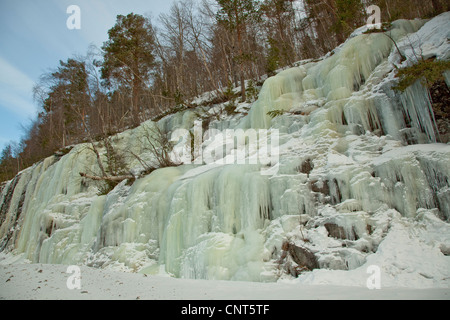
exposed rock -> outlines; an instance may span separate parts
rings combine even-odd
[[[327,223],[324,225],[330,237],[336,238],[339,239],[347,239],[346,234],[344,228],[333,223]]]
[[[299,166],[299,171],[302,173],[307,174],[308,177],[309,175],[314,168],[314,163],[310,160],[312,159],[308,159],[304,161],[303,161],[300,167]]]
[[[319,180],[314,180],[316,181],[311,181],[311,190],[314,192],[318,192],[323,194],[327,196],[328,195],[330,195],[330,190],[329,185],[327,180],[323,181]]]
[[[438,129],[440,138],[440,142],[444,143],[448,143],[450,140],[450,91],[446,84],[444,80],[435,82],[429,90],[432,102],[433,102],[432,106],[435,117],[436,122]]]
[[[344,239],[353,240],[358,240],[359,237],[357,235],[353,227],[349,234],[348,235],[344,228],[333,223],[325,223],[324,225],[328,232],[329,236],[338,239],[346,240]]]
[[[308,271],[319,268],[319,264],[314,254],[308,249],[304,247],[299,246],[291,242],[285,242],[282,246],[283,252],[279,263],[284,263],[285,268],[292,276],[297,277],[301,272]]]

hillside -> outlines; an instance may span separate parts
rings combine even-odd
[[[402,93],[393,89],[398,82],[397,69],[418,63],[417,58],[449,61],[450,11],[429,20],[396,20],[387,33],[365,33],[366,27],[357,30],[340,46],[320,59],[302,61],[265,81],[254,104],[229,101],[207,105],[199,99],[197,107],[188,108],[110,137],[111,146],[101,143],[78,144],[62,153],[50,157],[22,171],[13,179],[0,187],[0,263],[16,263],[78,265],[102,270],[161,275],[189,279],[273,282],[283,288],[285,284],[353,286],[366,288],[372,270],[380,270],[380,288],[448,289],[450,285],[450,163],[450,147],[437,128],[427,88],[418,80]],[[109,189],[104,180],[97,181],[86,176],[102,178],[98,155],[105,166],[123,161],[128,169],[127,176]],[[448,69],[443,75],[448,88],[450,80]],[[163,169],[159,157],[171,160]],[[166,142],[163,137],[172,137],[173,144]]]

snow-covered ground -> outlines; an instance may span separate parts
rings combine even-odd
[[[32,299],[45,300],[69,299],[74,300],[102,300],[106,299],[119,300],[149,299],[156,300],[305,300],[331,299],[335,300],[362,299],[450,299],[450,289],[441,288],[425,289],[399,288],[385,288],[369,290],[365,287],[334,286],[324,285],[307,285],[292,283],[267,283],[181,279],[163,276],[146,276],[142,274],[102,270],[81,266],[80,271],[81,276],[80,289],[71,289],[67,288],[67,282],[74,273],[67,273],[68,266],[60,265],[29,264],[0,265],[0,299],[13,299],[28,300]]]

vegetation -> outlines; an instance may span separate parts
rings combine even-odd
[[[409,86],[413,85],[416,81],[420,80],[425,87],[429,89],[438,81],[444,81],[443,73],[448,70],[450,70],[450,61],[444,61],[432,59],[424,60],[420,58],[417,63],[408,67],[402,68],[397,71],[397,76],[399,79],[399,83],[394,89],[402,92],[406,90]]]
[[[280,116],[288,112],[288,111],[280,109],[281,110],[274,110],[267,112],[267,115],[271,117],[272,119],[276,117]]]
[[[246,101],[246,95],[245,82],[246,78],[244,70],[244,64],[251,59],[251,52],[244,47],[244,35],[247,31],[248,25],[258,20],[257,2],[254,0],[217,0],[217,4],[220,5],[216,15],[216,19],[219,25],[223,27],[226,31],[230,31],[234,35],[237,42],[237,52],[232,52],[232,59],[238,64],[241,90],[241,97],[242,101]]]
[[[450,92],[444,78],[444,72],[450,71],[450,61],[443,61],[434,59],[434,58],[425,60],[423,57],[417,57],[417,63],[397,70],[397,78],[399,78],[399,83],[392,89],[403,92],[409,87],[418,81],[426,88],[429,100],[431,103],[429,111],[434,123],[437,140],[443,143],[450,141]]]
[[[74,57],[60,62],[55,69],[42,75],[34,90],[35,99],[40,108],[39,115],[24,130],[24,136],[20,142],[11,142],[0,154],[0,182],[12,178],[20,170],[68,146],[86,141],[96,155],[101,173],[98,178],[106,180],[127,171],[119,170],[119,162],[112,162],[114,153],[127,152],[110,149],[107,153],[113,157],[103,164],[99,155],[99,141],[104,146],[111,135],[150,119],[157,119],[163,115],[186,107],[186,102],[204,92],[214,91],[223,95],[217,99],[226,102],[237,98],[230,88],[240,88],[240,101],[254,98],[255,92],[253,84],[246,88],[244,79],[253,79],[257,84],[263,75],[276,73],[277,69],[292,65],[299,60],[320,57],[344,41],[353,29],[364,24],[367,18],[365,11],[366,0],[305,0],[303,6],[292,0],[181,0],[174,2],[168,13],[162,13],[155,22],[134,13],[118,16],[115,24],[108,32],[108,39],[101,48],[90,48],[86,55]],[[383,23],[402,18],[428,17],[450,9],[448,2],[441,0],[424,1],[414,0],[375,0],[370,3],[380,6]],[[233,112],[234,100],[228,106],[227,112]]]
[[[101,69],[101,76],[107,87],[115,86],[123,89],[129,93],[131,105],[131,117],[134,125],[139,125],[140,121],[139,117],[141,112],[139,100],[141,92],[145,90],[144,85],[150,80],[150,71],[153,67],[154,59],[153,51],[154,45],[153,31],[149,21],[142,16],[131,13],[126,16],[121,15],[117,16],[117,21],[115,26],[108,31],[109,39],[102,47],[104,60]]]

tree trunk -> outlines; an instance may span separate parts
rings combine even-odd
[[[134,180],[135,178],[135,177],[131,175],[119,176],[101,176],[103,177],[89,175],[85,173],[79,172],[80,176],[93,180],[98,181],[102,181],[119,182],[129,179]]]
[[[136,75],[135,74],[133,82],[132,103],[132,114],[133,124],[136,126],[140,124],[139,113],[139,104],[140,86],[140,82]]]
[[[242,40],[241,27],[237,25],[237,34],[239,50],[239,66],[240,76],[241,94],[241,98],[242,102],[246,102],[246,94],[245,80],[244,67],[243,69],[244,60],[243,62],[244,56],[243,58]]]

